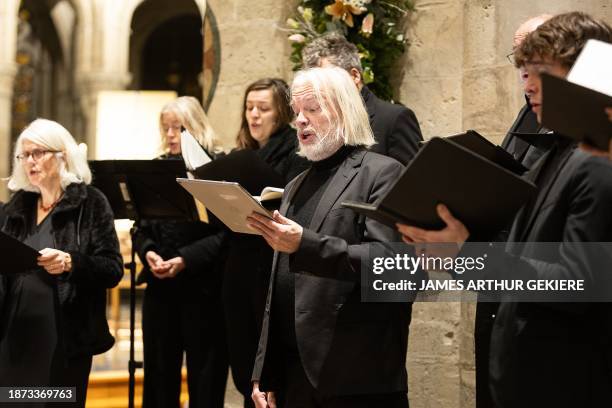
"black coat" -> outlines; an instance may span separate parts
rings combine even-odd
[[[498,408],[555,406],[559,408],[612,406],[612,331],[610,319],[610,303],[516,303],[506,302],[500,304],[492,332],[490,365],[491,389]],[[571,244],[583,242],[612,242],[612,166],[607,160],[590,156],[576,149],[569,142],[560,142],[541,158],[543,164],[537,179],[539,189],[535,200],[518,214],[516,218],[507,244],[496,244],[490,249],[487,270],[495,274],[487,277],[498,279],[508,279],[521,271],[523,279],[585,279],[587,284],[609,272],[598,268],[602,264],[601,253],[594,257],[585,247]],[[552,243],[545,252],[537,245],[542,242]]]
[[[70,358],[103,353],[112,347],[114,339],[110,334],[106,318],[106,290],[117,285],[123,276],[123,266],[111,208],[105,196],[94,187],[81,184],[72,184],[67,187],[64,196],[52,213],[51,218],[55,248],[70,253],[72,260],[72,270],[57,277],[59,301],[60,335],[66,355]],[[2,231],[20,240],[25,238],[36,209],[38,194],[19,190],[5,206],[6,218]],[[11,290],[13,275],[5,275],[2,279],[2,286],[6,292],[0,300],[0,304],[12,301]],[[0,312],[5,309],[0,306]],[[7,333],[0,333],[3,337]]]
[[[297,155],[298,145],[296,130],[289,126],[287,126],[278,130],[272,135],[264,146],[256,150],[257,154],[278,173],[284,177],[287,183],[294,178],[308,167],[308,163],[306,159]]]
[[[273,252],[261,236],[248,234],[228,233],[226,251],[223,256],[226,261],[224,270],[223,299],[226,322],[229,354],[233,378],[237,388],[246,398],[250,399],[251,385],[250,381],[259,337],[261,330],[262,320],[270,274]],[[255,151],[265,162],[284,178],[283,186],[307,168],[309,162],[296,154],[298,143],[295,129],[287,125],[273,134],[265,145]]]
[[[213,225],[198,221],[154,220],[142,220],[132,239],[134,247],[143,265],[142,271],[138,278],[138,283],[145,283],[171,287],[193,286],[195,278],[203,291],[210,295],[218,291],[221,279],[218,273],[213,272],[217,265],[225,232]],[[172,279],[157,279],[152,274],[145,256],[150,249],[166,260],[179,256],[183,257],[185,264],[185,269]],[[182,156],[178,155],[174,156],[164,155],[157,158],[163,160],[182,160]]]
[[[391,157],[395,159],[406,166],[412,159],[420,147],[419,144],[423,139],[418,121],[413,111],[402,105],[398,104],[393,104],[380,99],[364,85],[361,92],[369,118],[370,125],[373,131],[375,139],[377,143],[371,147],[372,151]]]
[[[478,302],[476,310],[474,333],[476,380],[476,408],[494,408],[489,389],[489,375],[488,371],[490,347],[490,338],[494,320],[499,306],[497,302]],[[540,127],[528,101],[521,109],[512,125],[508,131],[501,145],[506,150],[518,161],[528,168],[544,151],[533,152],[529,160],[525,160],[530,144],[516,135],[515,133],[534,134],[539,132]],[[496,237],[498,241],[506,241],[510,225]]]
[[[315,388],[325,395],[343,395],[403,392],[407,390],[407,376],[405,364],[411,303],[364,303],[360,301],[361,258],[368,255],[368,242],[397,242],[399,238],[396,231],[341,206],[341,201],[352,200],[372,203],[380,197],[399,176],[403,168],[397,161],[362,149],[357,149],[342,163],[323,194],[309,225],[305,225],[299,250],[290,256],[290,271],[295,273],[295,328],[298,348],[306,375]],[[261,382],[262,389],[275,389],[282,374],[282,362],[271,338],[271,308],[278,253],[275,253],[262,330],[252,380]],[[280,211],[285,214],[292,199],[307,173],[303,173],[286,187]]]

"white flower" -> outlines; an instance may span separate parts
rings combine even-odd
[[[301,34],[293,34],[288,37],[288,40],[292,42],[298,43],[302,43],[304,42],[306,38]]]

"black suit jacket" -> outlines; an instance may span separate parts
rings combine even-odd
[[[500,304],[492,332],[490,370],[491,388],[497,408],[562,407],[595,407],[612,406],[612,343],[609,303],[506,303]],[[534,201],[517,215],[507,244],[495,244],[502,250],[496,254],[493,247],[487,269],[495,273],[497,279],[517,277],[520,270],[522,279],[584,279],[588,282],[610,282],[606,277],[612,271],[598,268],[604,261],[612,266],[612,259],[602,260],[602,256],[612,258],[604,251],[594,251],[572,244],[583,242],[612,242],[612,165],[604,159],[590,156],[576,149],[569,143],[560,141],[555,149],[546,153],[535,166],[541,166],[538,193]],[[544,250],[537,244],[543,242],[553,243]]]
[[[494,408],[489,389],[489,371],[490,338],[494,320],[497,313],[498,302],[478,302],[476,312],[474,334],[476,378],[476,408]],[[528,101],[521,109],[512,125],[509,129],[501,145],[507,151],[518,161],[528,168],[544,151],[534,147],[529,158],[525,160],[528,151],[531,145],[526,141],[517,136],[516,133],[534,134],[539,132],[540,127]],[[499,234],[497,240],[506,241],[510,226]]]
[[[340,206],[343,200],[353,200],[371,203],[380,198],[402,171],[402,166],[395,160],[358,148],[343,162],[326,189],[309,225],[305,226],[299,250],[290,256],[290,270],[295,273],[295,328],[298,348],[306,375],[315,388],[324,395],[343,395],[385,393],[408,390],[405,364],[411,308],[410,303],[361,303],[360,295],[361,258],[368,255],[368,242],[397,242],[399,238],[397,231]],[[282,376],[279,359],[274,347],[270,317],[278,254],[275,254],[262,331],[252,381],[260,381],[262,389],[278,389],[277,379]],[[306,171],[286,186],[280,212],[284,214],[305,176]]]
[[[393,104],[380,99],[364,86],[361,91],[369,117],[369,121],[373,131],[377,144],[371,147],[372,151],[391,157],[395,159],[404,165],[408,164],[419,149],[419,143],[423,139],[418,121],[413,111],[400,104]]]

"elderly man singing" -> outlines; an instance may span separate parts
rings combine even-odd
[[[274,213],[273,220],[254,213],[248,220],[251,227],[260,232],[275,252],[271,280],[260,341],[253,376],[253,399],[258,407],[352,407],[407,407],[407,376],[405,364],[411,303],[365,303],[360,300],[360,266],[370,243],[398,241],[398,237],[392,229],[342,207],[341,202],[351,200],[371,203],[377,200],[400,174],[402,167],[398,161],[366,150],[374,141],[362,99],[347,72],[339,68],[314,68],[297,74],[292,86],[292,106],[295,113],[300,148],[299,153],[311,161],[312,166],[287,185],[280,210]]]

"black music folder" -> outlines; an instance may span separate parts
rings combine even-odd
[[[542,106],[542,125],[557,132],[562,135],[580,142],[584,142],[607,152],[612,136],[612,124],[605,112],[605,108],[612,107],[612,96],[575,84],[564,79],[543,73],[542,80],[543,101]]]
[[[111,205],[116,219],[165,219],[195,221],[200,219],[197,207],[192,196],[177,183],[175,179],[187,176],[183,160],[103,160],[90,162],[93,176],[93,185],[100,189],[107,197]]]
[[[206,180],[232,182],[238,183],[252,195],[258,195],[265,187],[275,187],[284,188],[286,183],[284,176],[277,172],[259,156],[255,150],[247,149],[236,150],[196,169],[192,172],[196,178]]]
[[[448,207],[455,217],[462,221],[471,233],[486,234],[497,232],[506,226],[520,208],[536,190],[535,185],[516,174],[449,139],[435,137],[423,146],[401,176],[378,203],[372,204],[345,201],[342,205],[392,227],[398,222],[427,229],[442,229],[445,223],[437,216],[436,205],[442,203]]]
[[[469,130],[464,133],[447,137],[449,139],[474,152],[482,156],[516,174],[520,175],[529,170],[513,157],[513,156],[500,146],[494,144],[474,130]]]
[[[41,255],[37,250],[2,232],[0,232],[0,252],[3,256],[3,266],[0,270],[0,274],[6,274],[23,272],[38,267],[37,262],[37,258]]]

